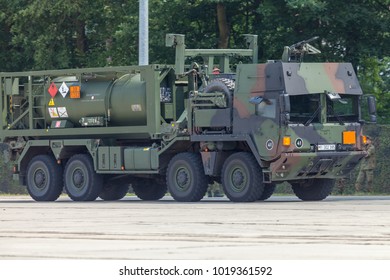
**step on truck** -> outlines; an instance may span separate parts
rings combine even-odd
[[[250,202],[270,198],[278,183],[289,182],[296,196],[305,201],[325,199],[331,192],[337,178],[345,178],[365,155],[363,147],[366,139],[362,131],[363,93],[352,65],[348,63],[306,63],[302,61],[304,55],[320,52],[306,41],[285,48],[282,59],[259,64],[257,60],[257,35],[245,35],[247,49],[186,49],[184,35],[167,34],[166,46],[176,49],[175,65],[157,65],[56,70],[9,73],[0,73],[0,89],[1,95],[0,140],[7,145],[5,152],[7,158],[15,162],[14,175],[35,201],[55,201],[64,191],[73,201],[116,200],[123,198],[131,185],[135,194],[142,200],[158,200],[168,192],[176,201],[193,202],[203,199],[209,184],[220,182],[226,195],[233,202]],[[375,99],[368,96],[368,109],[371,121],[375,121]],[[186,64],[190,58],[199,58],[204,63],[194,62]],[[240,61],[232,66],[232,60]]]

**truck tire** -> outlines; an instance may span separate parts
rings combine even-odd
[[[132,183],[132,187],[137,197],[143,200],[151,201],[156,200],[158,200],[164,197],[167,192],[167,188],[166,184],[161,183],[156,180],[150,179],[138,179],[133,182]]]
[[[271,197],[274,192],[276,188],[276,184],[274,183],[270,183],[272,184],[264,184],[264,188],[263,192],[258,200],[262,201],[266,200]]]
[[[168,166],[166,179],[168,184],[168,189],[171,195],[176,201],[185,202],[193,202],[200,201],[206,193],[208,186],[208,180],[204,173],[202,161],[200,155],[192,153],[187,152],[178,154],[172,158]]]
[[[234,80],[225,78],[218,78],[220,79],[215,79],[210,81],[208,85],[205,87],[204,92],[205,93],[218,92],[222,92],[226,95],[227,105],[230,106],[232,102],[232,96],[234,91],[235,85],[235,84]]]
[[[292,183],[291,185],[294,192],[297,197],[304,201],[317,201],[325,199],[326,197],[330,195],[332,191],[335,184],[335,179],[313,179],[311,180],[306,180],[300,183]]]
[[[101,192],[103,187],[103,179],[100,175],[95,173],[92,159],[89,155],[85,154],[78,154],[71,157],[67,163],[65,168],[64,175],[64,183],[66,191],[68,195],[72,200],[77,201],[92,201],[96,199]]]
[[[260,166],[252,154],[245,152],[238,152],[228,157],[222,168],[222,186],[227,197],[234,202],[252,202],[261,197],[264,188],[263,177]]]
[[[103,188],[100,194],[99,195],[100,198],[106,201],[113,201],[122,199],[128,192],[129,188],[129,184],[121,184],[107,183],[105,184],[104,184]]]
[[[29,164],[27,168],[27,188],[28,192],[33,199],[37,201],[55,201],[59,197],[61,193],[63,188],[62,171],[62,167],[56,163],[54,157],[47,155],[38,155],[33,158]]]

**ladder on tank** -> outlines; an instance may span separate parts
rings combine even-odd
[[[30,129],[45,129],[49,127],[47,127],[46,116],[47,112],[46,112],[45,108],[48,103],[48,96],[47,89],[45,86],[45,84],[50,84],[50,77],[47,83],[45,81],[47,77],[43,76],[43,83],[33,83],[32,77],[29,82],[31,82],[31,88],[29,84],[29,93],[31,108]],[[39,104],[38,99],[44,100]],[[36,111],[41,110],[42,114],[40,114]]]

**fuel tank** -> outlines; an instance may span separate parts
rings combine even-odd
[[[146,86],[145,81],[141,81],[141,74],[126,74],[117,78],[113,75],[95,76],[78,78],[73,76],[55,78],[46,92],[47,96],[40,97],[38,101],[37,112],[50,125],[53,121],[66,120],[68,125],[73,127],[88,126],[137,126],[146,125]],[[76,94],[72,93],[72,90],[76,90]]]

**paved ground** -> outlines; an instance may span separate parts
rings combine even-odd
[[[0,198],[0,259],[7,259],[147,259],[340,259],[390,259],[390,196],[364,197],[331,197],[321,202],[302,202],[294,197],[272,197],[269,201],[254,203],[232,203],[223,198],[213,199],[207,198],[198,203],[178,203],[167,197],[160,201],[152,202],[141,201],[131,196],[117,202],[72,202],[66,197],[61,197],[58,202],[44,203],[33,202],[29,197],[4,197]]]

